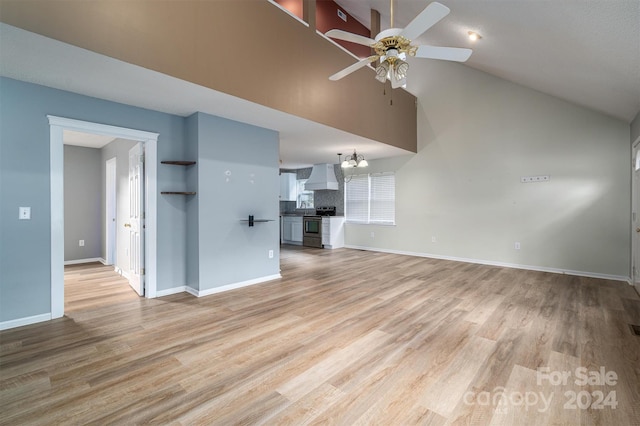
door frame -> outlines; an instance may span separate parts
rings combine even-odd
[[[59,318],[64,315],[64,161],[63,130],[70,130],[111,136],[141,142],[145,145],[145,161],[147,165],[145,173],[145,205],[146,217],[145,240],[145,263],[147,267],[145,271],[145,294],[147,298],[155,298],[157,291],[157,264],[156,260],[157,252],[157,142],[159,134],[145,131],[47,115],[50,127],[50,180],[51,224],[51,319]]]
[[[117,215],[117,157],[109,158],[105,163],[105,250],[105,265],[113,265],[117,262],[116,247],[116,224],[114,219]]]
[[[635,209],[640,204],[639,193],[640,191],[639,184],[636,179],[636,150],[638,150],[638,155],[640,155],[640,136],[631,144],[631,179],[632,183],[631,210],[631,224],[630,228],[631,236],[631,260],[630,283],[640,295],[640,284],[635,283],[639,281],[637,278],[640,274],[640,265],[636,264],[636,259],[639,253],[640,249],[637,239],[638,237],[636,230],[637,224],[640,220],[639,216],[640,212]]]

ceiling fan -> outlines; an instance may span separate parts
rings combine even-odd
[[[463,62],[470,57],[472,50],[465,48],[443,47],[424,45],[417,46],[412,44],[412,40],[418,37],[450,13],[450,9],[437,2],[432,2],[409,23],[404,29],[398,28],[393,28],[393,0],[390,0],[391,17],[390,22],[392,28],[382,31],[373,39],[341,30],[333,29],[324,34],[328,37],[370,46],[376,53],[330,76],[329,80],[336,81],[379,59],[380,63],[376,68],[376,79],[383,83],[389,79],[393,88],[402,87],[406,82],[406,78],[409,65],[406,61],[407,56]]]

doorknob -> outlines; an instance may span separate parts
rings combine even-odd
[[[638,227],[637,229],[636,227],[636,232],[640,233],[640,227]]]
[[[124,227],[129,227],[130,229],[131,225],[132,224],[127,223],[126,224],[125,222]]]

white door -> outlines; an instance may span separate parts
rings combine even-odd
[[[106,173],[105,177],[106,185],[106,209],[105,213],[106,223],[106,256],[105,263],[108,265],[112,265],[116,263],[116,216],[117,212],[116,199],[117,184],[116,175],[116,158],[115,157],[106,161]]]
[[[632,277],[635,288],[640,294],[640,211],[640,140],[633,146],[633,157],[634,161],[632,189],[633,191],[632,201],[633,205],[632,209],[633,231],[632,230],[633,270]]]
[[[144,213],[143,209],[144,191],[144,151],[142,143],[139,143],[129,151],[129,194],[130,200],[129,204],[130,214],[129,223],[124,225],[129,228],[129,282],[132,288],[141,296],[144,294]]]

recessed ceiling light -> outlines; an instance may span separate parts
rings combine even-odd
[[[473,31],[468,31],[469,39],[472,41],[476,41],[482,38],[479,34]]]

